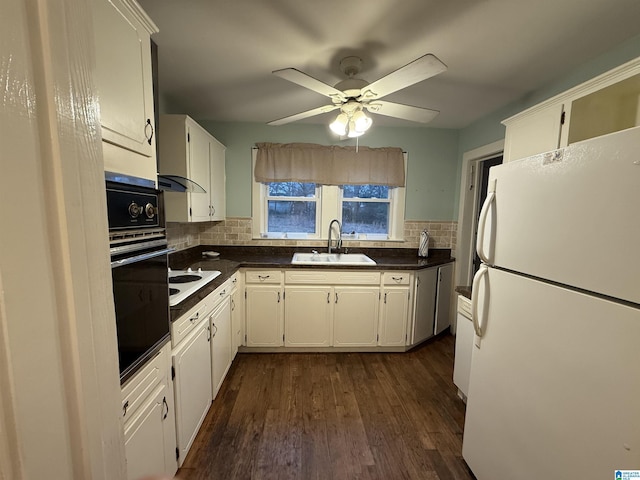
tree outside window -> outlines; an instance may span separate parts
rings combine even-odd
[[[390,195],[390,187],[381,185],[344,185],[342,188],[342,228],[344,233],[350,233],[389,234],[391,202]]]
[[[297,233],[316,233],[316,216],[318,195],[316,183],[286,182],[272,182],[267,184],[267,232],[272,233],[278,232]]]

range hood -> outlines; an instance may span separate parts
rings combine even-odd
[[[157,180],[158,189],[165,191],[178,192],[203,193],[207,193],[205,189],[197,183],[185,177],[174,175],[158,175]]]

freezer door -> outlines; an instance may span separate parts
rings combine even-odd
[[[637,469],[640,464],[640,377],[637,370],[640,363],[640,310],[491,268],[477,286],[479,323],[483,334],[479,348],[473,348],[463,443],[463,456],[478,480],[564,480],[568,479],[599,480],[614,477],[614,469]]]
[[[575,144],[560,150],[493,167],[490,172],[488,201],[484,206],[479,227],[478,250],[485,263],[640,304],[640,187],[640,126],[631,129]]]

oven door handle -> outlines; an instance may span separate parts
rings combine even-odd
[[[115,268],[146,260],[163,255],[174,252],[176,250],[173,248],[168,248],[131,257],[129,257],[120,260],[112,261],[111,264],[111,269]]]

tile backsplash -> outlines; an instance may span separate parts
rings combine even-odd
[[[252,218],[230,217],[223,221],[217,222],[191,223],[167,223],[167,233],[169,245],[177,250],[181,250],[199,245],[286,246],[315,247],[326,247],[326,240],[261,239],[252,239]],[[425,229],[430,233],[429,248],[449,248],[455,253],[457,238],[457,221],[405,221],[404,230],[404,241],[398,242],[343,240],[344,247],[398,248],[418,248],[421,231]]]

